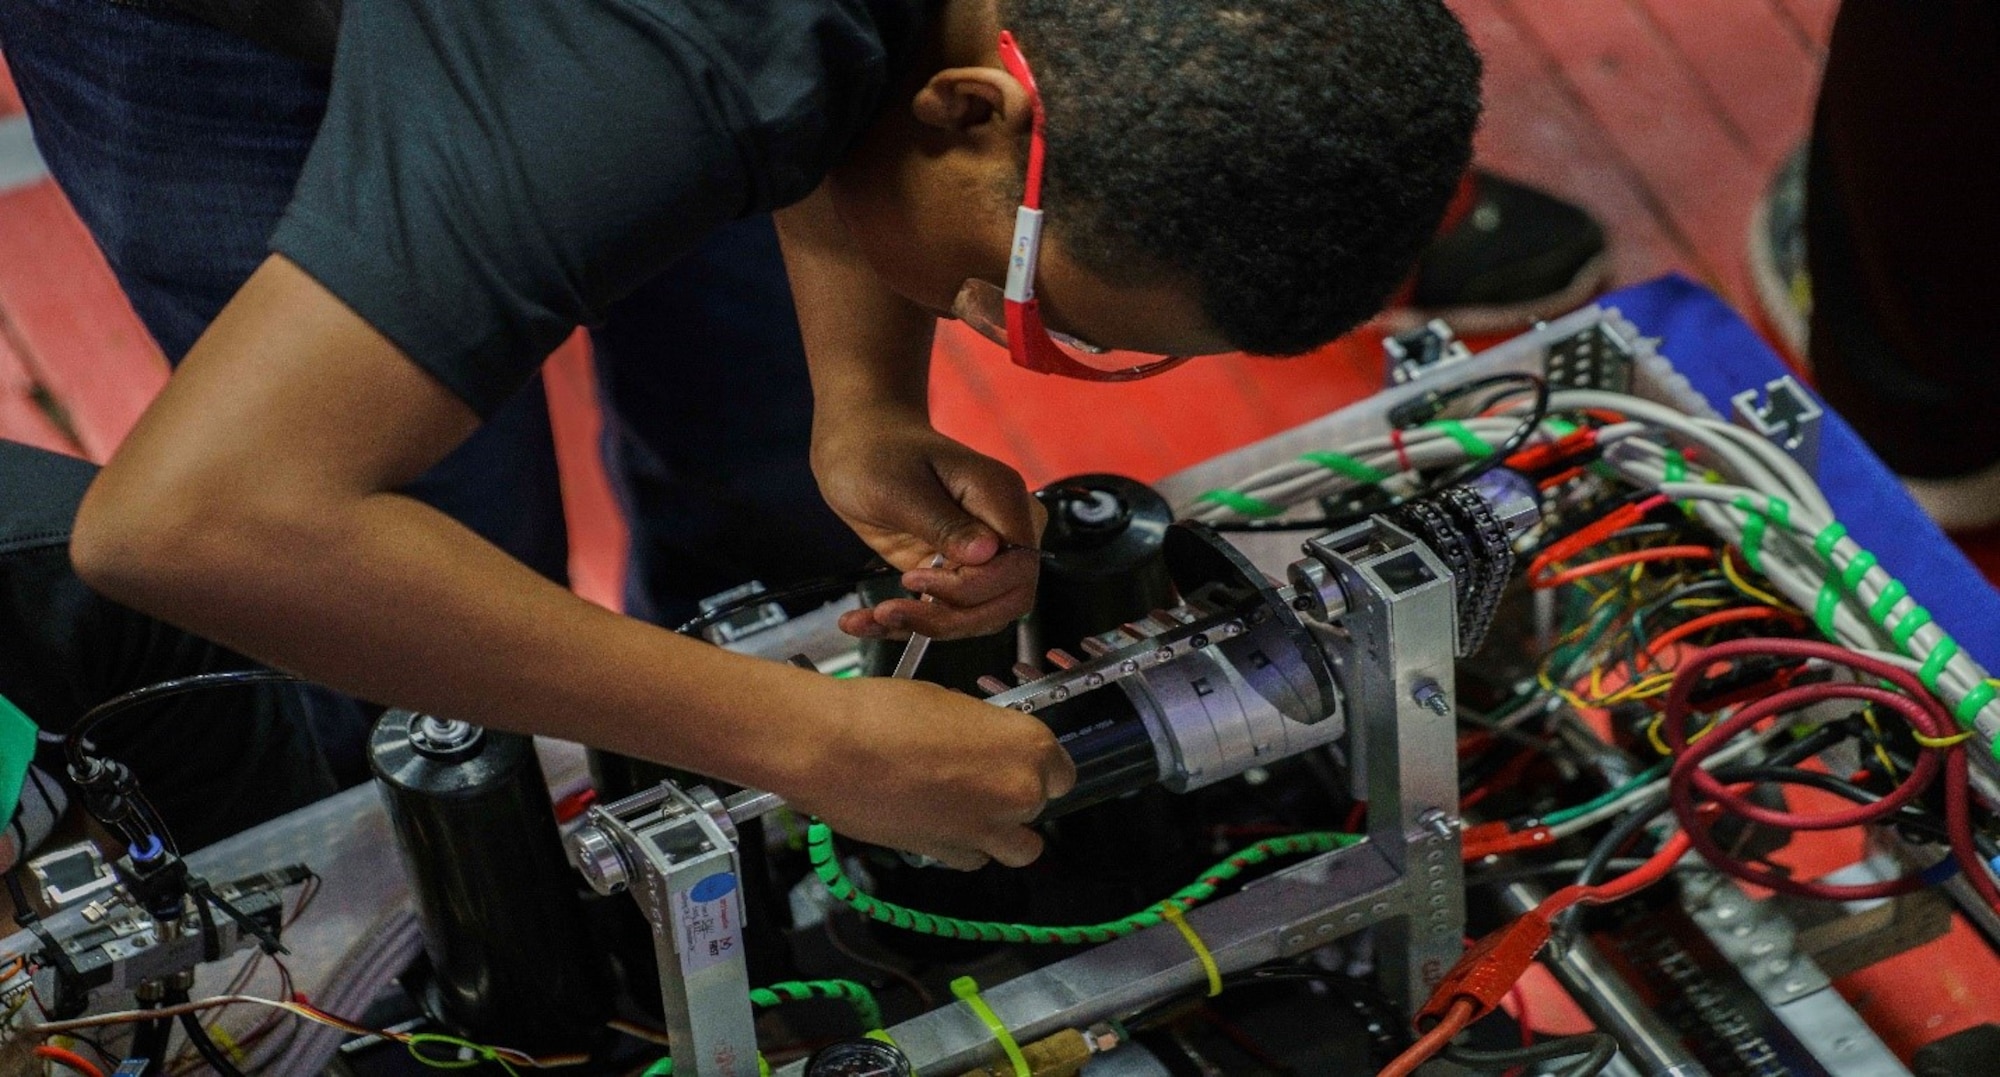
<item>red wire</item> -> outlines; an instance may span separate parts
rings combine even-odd
[[[1448,1008],[1439,1023],[1421,1037],[1380,1071],[1376,1077],[1408,1077],[1440,1051],[1449,1041],[1470,1024],[1478,1008],[1470,999],[1459,999]]]
[[[37,1045],[32,1053],[37,1057],[58,1063],[88,1077],[104,1077],[103,1071],[90,1061],[75,1053],[61,1048],[49,1045]]]
[[[1530,580],[1541,578],[1549,566],[1568,559],[1591,547],[1607,540],[1623,529],[1638,522],[1653,509],[1670,502],[1664,496],[1656,494],[1634,504],[1621,507],[1574,533],[1552,544],[1534,559],[1529,566],[1528,575]]]
[[[1577,904],[1599,905],[1609,903],[1630,896],[1667,877],[1681,858],[1691,849],[1692,843],[1685,833],[1676,833],[1640,867],[1607,883],[1591,885],[1569,885],[1553,893],[1536,907],[1533,914],[1548,919]]]
[[[1563,485],[1587,473],[1583,466],[1574,466],[1541,480],[1537,485],[1540,490],[1547,491]]]
[[[1662,633],[1650,641],[1643,654],[1648,660],[1691,635],[1725,624],[1779,618],[1798,620],[1797,615],[1791,611],[1765,606],[1751,606],[1717,610],[1697,616]]]
[[[1389,437],[1397,458],[1399,470],[1406,472],[1414,470],[1413,464],[1409,456],[1405,445],[1403,432],[1400,428],[1392,427],[1389,433]]]
[[[1536,589],[1548,589],[1638,563],[1672,560],[1713,560],[1717,554],[1713,548],[1688,545],[1649,548],[1613,555],[1568,569],[1549,577],[1530,576],[1530,585]]]
[[[1911,775],[1884,799],[1846,810],[1815,815],[1775,812],[1747,802],[1699,767],[1701,760],[1717,752],[1730,737],[1765,717],[1833,698],[1862,699],[1887,705],[1925,735],[1942,739],[1955,731],[1942,703],[1906,670],[1832,644],[1809,640],[1772,638],[1731,641],[1698,651],[1683,662],[1667,695],[1661,733],[1676,750],[1676,762],[1669,775],[1671,804],[1693,846],[1720,871],[1777,891],[1826,900],[1850,900],[1894,896],[1923,886],[1918,874],[1880,883],[1845,885],[1800,881],[1734,858],[1716,843],[1698,817],[1697,794],[1744,818],[1787,829],[1826,829],[1881,820],[1920,793],[1940,769],[1944,770],[1947,830],[1954,857],[1980,897],[2000,910],[2000,889],[1975,849],[1971,830],[1969,782],[1963,745],[1924,751]],[[1826,684],[1795,686],[1753,703],[1690,746],[1684,738],[1691,696],[1710,668],[1744,656],[1773,656],[1821,660],[1849,668],[1903,690],[1895,693],[1871,684]]]
[[[1721,749],[1727,740],[1767,717],[1835,699],[1855,699],[1879,704],[1901,713],[1915,727],[1930,736],[1940,736],[1926,711],[1911,697],[1867,684],[1831,683],[1793,686],[1748,705],[1690,746],[1684,742],[1685,712],[1675,713],[1671,702],[1662,723],[1662,735],[1677,753],[1671,779],[1689,787],[1733,814],[1757,823],[1788,830],[1835,830],[1875,822],[1892,814],[1919,795],[1935,778],[1943,763],[1938,752],[1921,752],[1911,773],[1885,797],[1872,803],[1812,814],[1795,813],[1767,808],[1733,794],[1698,764]]]

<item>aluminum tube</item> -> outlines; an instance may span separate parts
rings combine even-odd
[[[1612,1035],[1620,1043],[1620,1057],[1641,1077],[1710,1077],[1710,1071],[1686,1051],[1675,1032],[1647,1007],[1599,950],[1588,938],[1578,937],[1564,944],[1552,945],[1544,956],[1544,964],[1600,1029]],[[1507,911],[1520,915],[1536,907],[1547,894],[1542,888],[1521,881],[1501,887],[1500,894]]]

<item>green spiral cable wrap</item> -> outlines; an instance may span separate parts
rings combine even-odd
[[[842,979],[806,981],[786,981],[751,990],[750,999],[753,1005],[762,1008],[809,999],[840,999],[851,1003],[864,1030],[882,1028],[882,1016],[877,1002],[871,990],[858,982]]]
[[[1204,872],[1201,877],[1165,899],[1126,917],[1100,924],[1080,926],[1044,926],[968,920],[927,913],[880,900],[860,890],[840,866],[833,846],[833,831],[816,820],[808,829],[807,852],[815,873],[837,899],[872,920],[914,932],[954,939],[1047,945],[1069,945],[1106,942],[1163,923],[1162,910],[1171,904],[1184,910],[1211,898],[1220,888],[1250,868],[1280,857],[1323,853],[1358,844],[1362,836],[1331,832],[1311,832],[1265,839],[1237,853]]]

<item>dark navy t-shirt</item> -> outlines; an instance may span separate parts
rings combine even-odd
[[[70,569],[69,538],[75,512],[97,468],[82,461],[0,439],[0,691],[46,731],[63,733],[92,706],[132,689],[192,674],[254,667],[241,655],[98,596]],[[184,695],[105,721],[94,741],[103,754],[128,765],[185,850],[198,847],[334,792],[335,781],[318,749],[311,726],[314,702],[294,688],[268,685]],[[39,762],[51,775],[64,772],[59,749],[43,749]]]
[[[482,415],[500,406],[576,324],[594,322],[608,305],[658,273],[722,222],[788,205],[809,193],[870,124],[911,61],[930,0],[346,0],[342,10],[330,105],[292,203],[272,240],[272,250],[294,261]]]

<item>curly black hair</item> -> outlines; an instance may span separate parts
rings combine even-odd
[[[1480,61],[1462,26],[1441,0],[1002,0],[1003,25],[1014,31],[1036,74],[1047,114],[1045,195],[1050,231],[1087,270],[1123,284],[1192,279],[1206,317],[1237,347],[1257,354],[1294,355],[1330,341],[1374,314],[1408,273],[1438,225],[1468,163],[1480,108]]]

